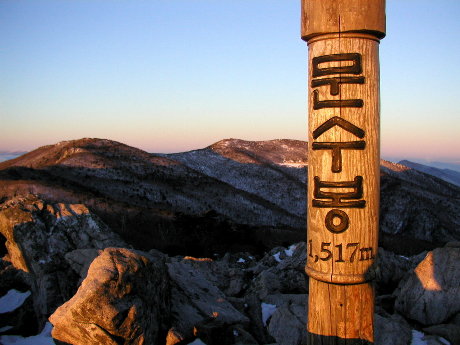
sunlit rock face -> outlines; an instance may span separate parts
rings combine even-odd
[[[65,258],[66,254],[78,249],[86,248],[101,249],[111,246],[126,246],[125,242],[117,235],[112,232],[98,217],[90,212],[86,206],[79,204],[47,203],[33,195],[27,195],[9,200],[1,205],[0,214],[0,232],[6,240],[5,245],[7,253],[4,259],[11,262],[12,266],[24,273],[25,279],[32,290],[35,311],[39,322],[41,330],[48,316],[60,305],[70,298],[76,292],[79,277],[73,270]]]
[[[64,342],[76,345],[101,344],[157,344],[162,342],[161,337],[165,336],[166,326],[169,321],[169,281],[166,276],[165,262],[160,259],[154,257],[147,253],[120,248],[107,248],[94,260],[89,268],[87,276],[74,296],[67,302],[58,308],[49,319],[54,326],[52,334],[54,338]]]
[[[442,323],[446,321],[452,316],[460,312],[460,267],[458,263],[460,262],[460,248],[456,247],[445,247],[443,248],[438,248],[428,253],[425,258],[406,278],[402,280],[396,293],[397,297],[395,304],[396,310],[410,319],[415,320],[425,325],[433,325]]]

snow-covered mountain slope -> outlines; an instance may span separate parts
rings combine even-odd
[[[126,239],[163,248],[180,245],[185,239],[192,239],[191,230],[201,241],[206,231],[210,242],[218,238],[214,234],[226,232],[231,242],[261,243],[271,238],[275,241],[304,240],[306,224],[307,143],[295,140],[274,140],[257,142],[234,139],[223,140],[203,149],[175,154],[153,154],[113,141],[102,139],[80,139],[43,147],[12,160],[0,163],[0,197],[4,198],[20,194],[34,193],[47,200],[58,202],[84,203]],[[381,161],[381,239],[396,238],[392,243],[401,243],[402,238],[433,242],[460,240],[460,188],[445,181],[399,164]]]

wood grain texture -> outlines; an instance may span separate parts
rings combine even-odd
[[[375,259],[364,260],[369,253],[365,248],[372,248],[372,256],[376,256],[378,247],[379,191],[380,170],[379,163],[379,82],[378,43],[371,39],[338,36],[320,40],[315,40],[309,44],[309,86],[313,79],[322,79],[312,77],[312,61],[314,57],[343,53],[359,53],[362,58],[362,72],[360,76],[364,77],[364,84],[341,84],[339,96],[330,95],[330,86],[309,87],[309,122],[308,209],[308,225],[307,246],[311,251],[307,258],[307,273],[316,279],[336,283],[360,283],[373,278],[372,266]],[[333,233],[326,228],[325,221],[327,215],[334,207],[324,208],[314,207],[312,203],[314,196],[314,179],[317,175],[323,181],[352,181],[358,176],[362,177],[363,197],[359,199],[366,202],[365,208],[339,208],[349,216],[349,227],[345,232],[338,234]],[[365,140],[365,148],[361,150],[347,149],[341,150],[342,171],[338,173],[332,171],[332,150],[313,150],[312,143],[335,142],[355,142]],[[312,138],[314,130],[334,117],[338,117],[363,130],[366,134],[361,138],[338,126],[331,128],[316,139]],[[317,91],[320,100],[339,100],[359,99],[364,102],[361,108],[345,108],[333,107],[314,110],[313,105],[313,91]],[[350,192],[350,189],[325,189],[325,191]],[[349,65],[349,60],[333,63],[338,66]],[[328,254],[326,250],[332,251],[332,257],[328,260],[324,260]],[[330,245],[321,245],[328,242]]]
[[[386,29],[385,0],[302,0],[302,21],[301,34],[303,39],[307,41],[313,37],[327,33],[336,33],[357,32],[368,33],[380,39],[385,36]]]
[[[352,285],[338,285],[321,282],[310,278],[309,303],[308,318],[309,322],[307,327],[309,344],[313,345],[363,344],[373,344],[373,338],[374,293],[372,284],[368,283]]]
[[[308,207],[307,258],[306,271],[309,276],[308,345],[373,344],[374,287],[371,281],[374,277],[374,265],[377,254],[378,241],[380,161],[379,84],[379,40],[385,36],[385,0],[302,0],[302,38],[309,43],[309,88]]]

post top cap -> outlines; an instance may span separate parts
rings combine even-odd
[[[383,38],[386,32],[385,7],[385,0],[302,0],[302,25],[301,33],[302,39],[308,42],[310,39],[324,34],[339,33],[363,33],[371,35],[379,39]]]

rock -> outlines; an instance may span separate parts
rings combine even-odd
[[[268,327],[268,332],[276,341],[280,345],[302,345],[306,344],[307,338],[306,326],[307,322],[307,304],[301,304],[289,303],[279,307],[278,307],[271,317]]]
[[[454,316],[452,318],[450,321],[450,323],[456,325],[460,326],[460,312],[458,313]]]
[[[4,295],[11,289],[15,289],[21,291],[26,291],[31,289],[30,285],[27,280],[27,275],[25,272],[14,267],[8,259],[8,258],[0,259],[0,295]]]
[[[281,282],[277,274],[279,272],[272,268],[263,271],[255,278],[251,285],[251,290],[255,292],[261,301],[262,300],[271,294],[279,293],[281,289]]]
[[[167,264],[169,275],[172,283],[171,300],[171,305],[172,327],[169,333],[169,337],[175,341],[167,344],[174,344],[179,341],[193,337],[193,331],[196,326],[205,322],[216,325],[225,324],[226,326],[239,324],[244,325],[249,323],[249,319],[235,308],[226,298],[223,292],[208,280],[202,272],[192,267],[186,258],[181,260],[175,260]],[[211,322],[214,319],[215,323]]]
[[[233,344],[238,345],[257,345],[258,343],[255,339],[246,329],[242,327],[237,325],[237,326],[233,327],[233,336],[235,343]]]
[[[116,248],[107,248],[91,263],[87,276],[75,295],[52,314],[49,320],[54,326],[52,334],[54,339],[75,345],[106,344],[156,344],[165,339],[167,322],[169,317],[169,285],[164,263],[157,261],[147,253],[132,250]]]
[[[390,293],[398,286],[399,282],[405,274],[405,273],[411,269],[411,262],[410,258],[395,254],[389,251],[384,250],[383,248],[379,248],[378,253],[378,265],[376,281],[377,291],[381,293]]]
[[[263,302],[270,304],[277,305],[275,306],[280,307],[293,304],[304,306],[306,307],[308,304],[308,294],[277,294],[273,295],[269,295],[265,298],[264,298]]]
[[[445,245],[445,247],[447,247],[460,248],[460,241],[449,241],[451,242],[447,242]]]
[[[438,248],[428,253],[423,261],[410,273],[401,282],[396,293],[395,309],[403,315],[410,319],[415,320],[426,326],[443,323],[452,316],[460,311],[460,267],[458,263],[460,259],[460,248],[448,247],[443,248]]]
[[[98,249],[91,248],[89,249],[77,249],[72,251],[65,254],[64,257],[67,262],[73,270],[73,271],[79,275],[80,279],[79,284],[86,278],[87,272],[91,263],[102,251]]]
[[[282,270],[287,269],[291,269],[295,270],[299,272],[304,272],[305,268],[306,260],[306,242],[300,242],[290,246],[290,247],[284,250],[284,254],[286,254],[285,258],[278,264],[278,269]]]
[[[229,254],[219,261],[208,258],[196,258],[188,256],[184,257],[181,261],[182,265],[187,265],[190,269],[199,271],[204,277],[208,281],[218,288],[227,296],[236,296],[241,294],[248,286],[248,282],[250,273],[241,267],[242,263],[237,262],[239,255],[233,255]],[[249,265],[249,260],[244,263]]]
[[[257,265],[248,270],[256,276],[251,283],[250,290],[257,294],[260,300],[265,299],[268,295],[277,294],[306,294],[308,291],[308,281],[304,270],[306,259],[306,252],[305,243],[301,242],[293,245],[287,249],[280,247],[275,248],[268,253]]]
[[[386,317],[376,314],[374,316],[374,328],[375,332],[374,337],[374,341],[375,345],[407,345],[411,341],[412,337],[411,329],[405,320],[400,316],[396,314]]]
[[[249,329],[251,333],[256,339],[260,344],[266,344],[274,342],[274,340],[268,333],[264,324],[263,319],[262,303],[261,301],[254,292],[250,292],[249,294],[245,296],[246,313],[250,319]]]
[[[1,205],[0,210],[0,232],[6,239],[7,257],[15,268],[25,273],[27,283],[31,286],[35,312],[41,329],[48,317],[59,306],[69,299],[75,292],[78,286],[78,276],[70,267],[64,256],[73,250],[90,248],[101,249],[111,246],[126,246],[125,242],[93,214],[82,204],[48,204],[33,195],[11,199]]]
[[[429,334],[434,335],[440,336],[446,339],[452,344],[460,344],[460,326],[452,324],[438,324],[440,325],[436,325],[428,327],[423,329],[423,331]]]
[[[242,325],[228,325],[214,318],[210,318],[201,322],[194,327],[194,335],[203,341],[207,345],[234,345],[235,343],[252,344],[257,344],[257,342]]]

